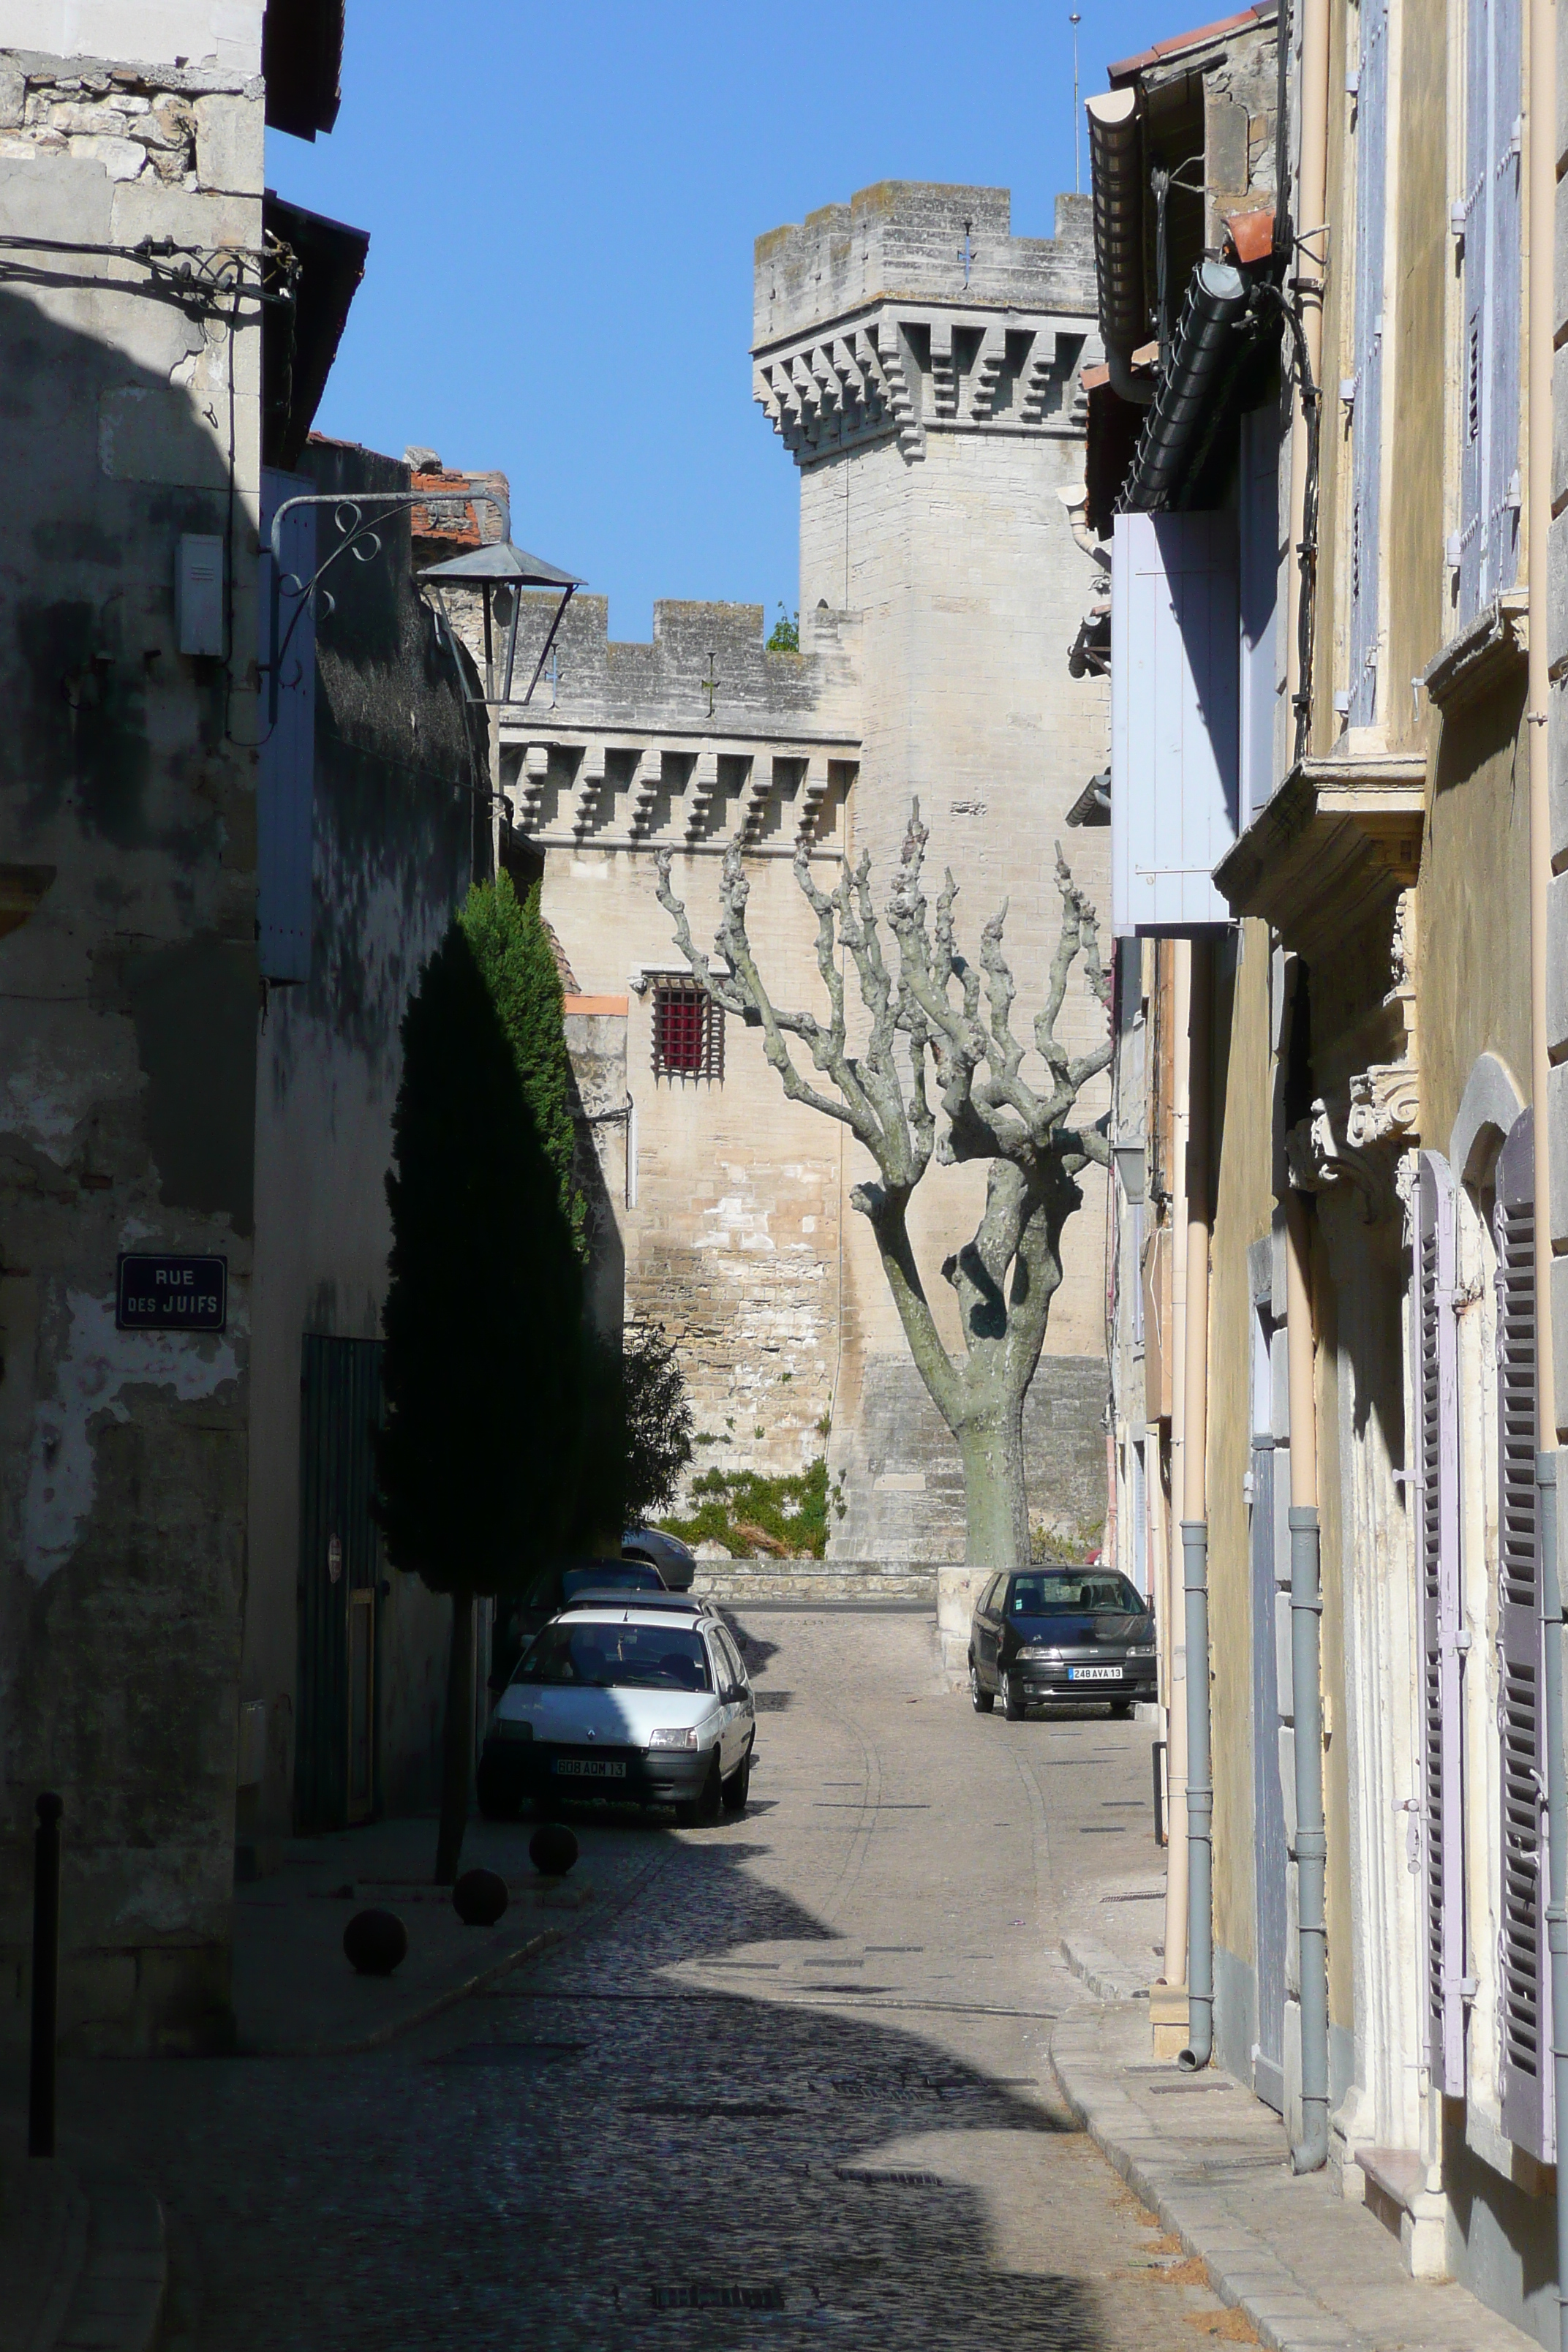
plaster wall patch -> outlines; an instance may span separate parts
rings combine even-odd
[[[68,1563],[93,1507],[96,1493],[96,1461],[92,1435],[93,1417],[104,1413],[121,1423],[131,1417],[121,1391],[147,1386],[171,1390],[181,1402],[208,1396],[238,1377],[238,1364],[227,1338],[199,1340],[180,1333],[126,1333],[115,1329],[113,1299],[68,1291],[69,1339],[57,1367],[55,1394],[36,1406],[22,1514],[23,1553],[28,1575],[39,1585]]]

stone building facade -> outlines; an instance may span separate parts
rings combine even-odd
[[[668,845],[697,938],[711,940],[723,850],[739,837],[752,877],[748,918],[779,1000],[816,1003],[815,921],[788,869],[799,840],[828,877],[840,856],[868,850],[885,887],[916,796],[931,833],[931,869],[956,874],[961,931],[972,945],[1004,898],[1021,1003],[1038,999],[1058,930],[1053,845],[1059,837],[1092,896],[1105,895],[1104,833],[1066,834],[1066,816],[1106,752],[1103,688],[1064,668],[1091,579],[1072,526],[1083,473],[1082,367],[1099,357],[1088,200],[1060,198],[1054,239],[1014,238],[1006,191],[888,183],[757,241],[754,392],[801,471],[800,652],[766,654],[758,608],[660,604],[649,646],[606,643],[603,604],[578,599],[531,705],[501,717],[503,777],[518,839],[544,858],[544,906],[584,989],[627,999],[628,1168],[625,1204],[627,1306],[666,1323],[683,1349],[701,1427],[728,1464],[795,1471],[823,1447],[844,1505],[831,1544],[847,1558],[961,1558],[962,1496],[956,1455],[913,1368],[868,1231],[848,1201],[870,1167],[838,1128],[785,1101],[754,1034],[730,1021],[721,1073],[674,1075],[659,1066],[656,1024],[684,969],[654,895],[653,853]],[[1103,1188],[1090,1171],[1029,1409],[1032,1491],[1040,1516],[1063,1534],[1092,1539],[1104,1507]],[[917,1197],[914,1234],[939,1316],[950,1306],[940,1263],[977,1216],[977,1171],[933,1170]],[[1063,1036],[1080,1050],[1097,1016],[1087,1002],[1069,1008]],[[543,608],[526,624],[536,655],[547,623]]]

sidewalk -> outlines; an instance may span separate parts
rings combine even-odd
[[[161,2317],[167,2278],[163,2216],[156,2196],[130,2173],[67,2141],[55,2160],[30,2159],[20,2126],[0,2128],[0,2352],[152,2352]]]
[[[1285,2133],[1279,2116],[1215,2067],[1190,2075],[1152,2060],[1147,1987],[1159,1964],[1153,1949],[1163,1927],[1163,1877],[1147,1868],[1137,1876],[1076,1890],[1062,1956],[1097,2000],[1087,2000],[1058,2021],[1050,2057],[1064,2098],[1102,2152],[1186,2254],[1200,2263],[1214,2292],[1243,2315],[1271,2352],[1540,2352],[1535,2340],[1499,2317],[1458,2284],[1418,2282],[1406,2272],[1396,2242],[1367,2208],[1344,2202],[1326,2172],[1297,2178],[1289,2173]]]
[[[234,1998],[238,2051],[245,2055],[341,2055],[382,2045],[585,1924],[612,1915],[669,1856],[669,1842],[637,1829],[594,1829],[582,1832],[582,1857],[565,1880],[545,1880],[534,1870],[527,1851],[535,1824],[470,1822],[460,1868],[489,1867],[506,1879],[511,1901],[494,1928],[465,1927],[453,1909],[450,1890],[430,1884],[437,1822],[420,1817],[288,1843],[283,1869],[235,1891]],[[342,1930],[356,1911],[369,1906],[395,1910],[408,1930],[408,1954],[391,1978],[357,1977],[342,1955]]]

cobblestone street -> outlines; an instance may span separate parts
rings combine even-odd
[[[914,1614],[755,1612],[744,1624],[759,1701],[759,1765],[745,1818],[698,1832],[585,1821],[584,1848],[637,1841],[658,1865],[622,1908],[385,2049],[351,2058],[71,2066],[65,2075],[70,2121],[148,2173],[166,2206],[174,2265],[169,2340],[177,2352],[374,2344],[468,2347],[752,2342],[1161,2352],[1238,2326],[1175,2266],[1137,2204],[1060,2106],[1047,2059],[1052,2020],[1083,1993],[1055,1955],[1075,1888],[1103,1876],[1153,1879],[1147,1731],[1103,1718],[1007,1725],[937,1685],[927,1619]]]

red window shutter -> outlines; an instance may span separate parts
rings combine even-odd
[[[1456,1198],[1452,1171],[1440,1154],[1423,1153],[1415,1201],[1413,1365],[1416,1390],[1415,1416],[1417,1559],[1422,1612],[1423,1852],[1424,1957],[1428,2064],[1434,2084],[1447,2095],[1462,2095],[1465,2083],[1463,1981],[1465,1971],[1459,1531]]]
[[[1503,2126],[1508,2138],[1546,2162],[1553,2159],[1549,1979],[1545,1935],[1545,1761],[1542,1717],[1543,1638],[1535,1475],[1536,1378],[1532,1112],[1525,1110],[1511,1128],[1500,1158],[1495,1213],[1498,1310],[1500,1675],[1499,1722],[1501,1750],[1501,1919],[1500,1934],[1500,2032]]]

